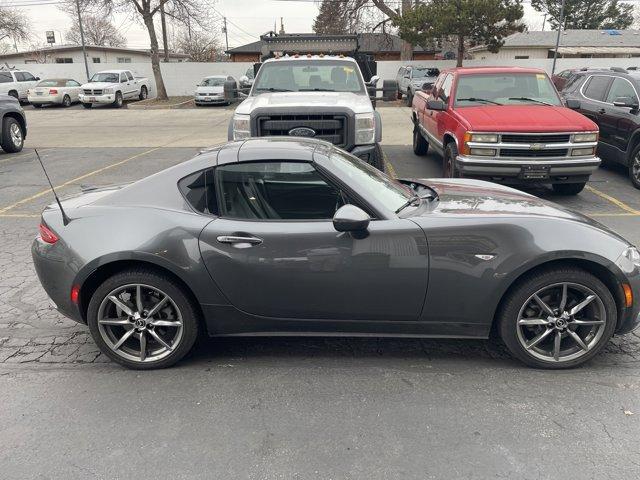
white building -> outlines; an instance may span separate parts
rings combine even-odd
[[[61,64],[78,63],[83,63],[82,52],[82,47],[75,45],[46,47],[35,50],[0,55],[0,63],[7,63],[11,65],[28,64],[40,64],[57,63]],[[149,50],[142,50],[116,47],[96,46],[86,46],[87,59],[90,64],[106,63],[110,64],[119,63],[151,63]],[[169,53],[170,62],[183,62],[189,59],[189,55],[177,53]],[[161,60],[164,52],[160,52]]]
[[[562,32],[558,51],[558,58],[621,58],[640,57],[640,30],[567,30]],[[489,52],[485,46],[470,47],[469,52],[475,60],[493,60],[540,59],[553,58],[556,44],[557,31],[529,31],[520,33],[516,33],[505,38],[505,43],[498,53]]]

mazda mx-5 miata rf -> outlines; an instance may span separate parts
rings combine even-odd
[[[525,193],[496,184],[464,179],[395,180],[330,144],[312,139],[255,138],[211,148],[191,160],[125,186],[89,190],[61,202],[67,221],[56,204],[46,208],[32,250],[36,271],[46,291],[63,315],[87,324],[102,353],[127,367],[145,369],[171,366],[189,352],[198,336],[310,335],[488,338],[492,330],[499,334],[514,356],[533,367],[570,368],[593,358],[615,334],[630,332],[639,323],[640,255],[636,247],[592,220]]]

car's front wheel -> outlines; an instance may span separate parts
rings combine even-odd
[[[139,100],[145,100],[148,96],[148,92],[146,86],[142,86],[139,95]]]
[[[586,271],[574,268],[554,268],[533,273],[518,282],[507,295],[497,318],[500,335],[513,355],[528,365],[539,368],[558,369],[575,367],[593,358],[605,345],[612,336],[617,320],[616,304],[610,291],[598,278]]]
[[[633,151],[630,158],[629,163],[629,176],[632,183],[634,187],[640,189],[640,144],[638,144]]]
[[[142,269],[134,269],[119,273],[107,279],[97,289],[90,300],[87,316],[89,327],[94,340],[102,352],[111,359],[129,368],[138,369],[151,369],[171,366],[184,357],[192,348],[198,335],[199,325],[197,309],[191,300],[174,280],[152,270]]]
[[[455,142],[450,142],[446,147],[444,152],[443,159],[443,177],[448,178],[455,178],[460,177],[456,167],[456,161],[458,154],[458,150]]]
[[[121,108],[123,105],[123,97],[121,92],[116,92],[115,97],[115,99],[113,103],[113,106],[117,108]]]
[[[69,96],[70,95],[64,95],[63,99],[62,104],[63,107],[67,108],[71,106],[71,100]]]
[[[376,143],[373,153],[371,154],[369,163],[373,166],[379,170],[383,172],[385,171],[385,167],[384,154],[381,145],[378,143]]]

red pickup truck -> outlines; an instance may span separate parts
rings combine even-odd
[[[598,139],[598,127],[594,122],[563,105],[552,82],[543,70],[513,67],[483,67],[479,68],[457,68],[443,71],[430,92],[417,92],[412,102],[413,148],[416,155],[425,155],[430,147],[443,157],[444,177],[470,177],[508,184],[551,184],[558,194],[575,195],[583,189],[590,176],[600,165],[600,159],[595,155]]]

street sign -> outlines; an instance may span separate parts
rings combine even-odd
[[[55,32],[53,31],[46,31],[46,37],[47,43],[51,44],[55,43]]]

